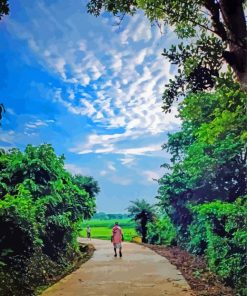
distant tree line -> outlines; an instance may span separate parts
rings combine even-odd
[[[108,214],[104,212],[98,212],[97,214],[96,212],[92,218],[93,219],[106,220],[110,220],[114,219],[117,220],[125,219],[129,218],[129,215],[127,214]]]

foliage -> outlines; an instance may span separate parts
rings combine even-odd
[[[172,63],[178,65],[178,74],[167,84],[163,97],[164,103],[163,107],[165,111],[170,111],[171,104],[180,97],[186,95],[190,91],[200,91],[204,89],[211,88],[215,85],[215,80],[219,75],[219,71],[225,62],[230,66],[244,90],[247,90],[247,35],[244,5],[246,1],[239,0],[234,2],[228,1],[198,0],[169,0],[165,1],[159,0],[122,0],[118,1],[110,0],[90,0],[88,3],[88,12],[96,16],[105,11],[109,12],[116,16],[120,15],[120,21],[126,13],[132,15],[140,9],[142,9],[151,22],[167,25],[175,29],[178,38],[185,40],[176,47],[173,45],[170,50],[164,50],[164,56],[168,58]]]
[[[153,223],[152,221],[147,224],[147,234],[148,242],[152,244],[165,245],[167,246],[176,245],[176,231],[174,226],[171,222],[170,218],[166,215],[154,219]]]
[[[239,198],[233,203],[229,203],[218,201],[216,201],[192,207],[193,217],[194,215],[193,221],[190,227],[190,239],[189,248],[194,253],[200,254],[205,253],[207,257],[210,269],[214,272],[229,285],[234,285],[240,289],[244,286],[247,280],[247,266],[246,262],[247,246],[247,232],[246,228],[247,222],[247,196],[244,198]]]
[[[88,176],[75,175],[73,178],[73,182],[81,189],[84,190],[89,194],[90,198],[94,198],[100,191],[100,189],[97,181],[92,178],[94,177]]]
[[[170,152],[172,164],[169,166],[170,170],[164,177],[160,179],[159,198],[164,206],[172,221],[177,227],[181,242],[188,237],[187,227],[191,222],[191,213],[187,205],[190,203],[196,204],[217,199],[225,201],[234,201],[238,197],[246,194],[246,160],[247,154],[245,142],[246,142],[246,133],[245,128],[247,124],[247,118],[245,107],[246,94],[240,90],[238,85],[226,79],[222,78],[216,91],[209,93],[202,92],[195,94],[191,93],[182,103],[180,109],[180,116],[182,120],[182,126],[181,131],[169,136],[168,143],[164,145],[164,149]]]
[[[169,50],[165,49],[162,55],[167,58],[170,63],[177,66],[177,73],[174,78],[169,80],[169,81],[165,86],[165,90],[163,94],[163,110],[166,112],[170,112],[170,107],[174,101],[191,91],[194,92],[210,89],[215,86],[215,82],[219,75],[223,60],[222,54],[225,49],[225,45],[217,38],[206,34],[202,34],[201,38],[195,41],[195,43],[190,44],[182,42],[176,46],[173,44]]]
[[[6,151],[2,150],[0,156],[0,168],[1,172],[0,179],[0,267],[1,295],[32,295],[36,285],[45,284],[52,275],[52,270],[63,269],[69,265],[69,261],[78,253],[77,237],[78,223],[85,217],[91,217],[95,211],[95,198],[90,196],[85,190],[76,185],[72,176],[64,168],[64,157],[57,157],[51,145],[45,144],[37,147],[30,145],[22,152],[16,148]],[[44,272],[47,276],[41,276]],[[90,179],[91,184],[94,179]]]
[[[147,223],[152,221],[155,215],[153,207],[143,199],[139,200],[138,198],[136,201],[131,201],[132,205],[127,208],[127,209],[130,214],[130,216],[133,216],[133,220],[137,222],[136,227],[137,232],[141,234],[143,243],[147,242]]]
[[[244,230],[244,221],[246,224],[246,212],[243,208],[244,203],[243,196],[247,194],[247,156],[246,135],[247,117],[246,106],[247,94],[241,90],[239,85],[233,82],[230,73],[220,77],[217,81],[217,88],[212,92],[204,92],[190,93],[180,105],[179,114],[182,121],[181,130],[169,136],[168,142],[163,146],[171,155],[171,163],[162,165],[169,170],[159,181],[160,185],[158,195],[159,203],[169,216],[176,229],[178,243],[193,252],[207,256],[209,267],[223,280],[241,290],[244,281],[243,277],[245,265],[244,261],[245,251],[244,246],[246,234]]]
[[[8,0],[0,0],[0,21],[4,15],[8,15],[9,13],[9,7]]]

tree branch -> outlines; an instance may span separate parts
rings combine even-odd
[[[215,32],[223,41],[227,41],[227,33],[223,23],[220,20],[220,7],[218,3],[214,2],[214,0],[205,0],[204,3],[204,4],[206,8],[210,13],[213,26],[215,28]]]

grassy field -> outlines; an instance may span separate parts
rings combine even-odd
[[[88,221],[84,221],[82,225],[82,229],[79,236],[86,237],[86,229],[87,225],[89,225],[91,229],[91,234],[92,238],[97,238],[101,239],[110,240],[111,238],[112,228],[114,225],[116,220],[103,220],[93,219]],[[133,237],[137,235],[136,231],[135,230],[135,223],[129,219],[120,219],[118,221],[123,231],[125,241],[131,241]]]

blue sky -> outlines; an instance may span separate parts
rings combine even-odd
[[[167,134],[179,129],[179,119],[175,117],[177,112],[175,106],[170,114],[164,114],[161,109],[161,99],[165,84],[173,75],[172,67],[161,55],[163,48],[176,41],[169,29],[163,36],[157,27],[152,27],[141,13],[131,18],[127,16],[119,27],[115,19],[108,15],[96,18],[87,14],[85,5],[86,1],[42,0],[33,1],[29,0],[10,1],[11,14],[0,22],[0,55],[1,59],[0,68],[1,83],[0,88],[0,102],[3,102],[7,110],[2,123],[0,138],[0,145],[5,148],[16,147],[22,149],[29,143],[36,145],[43,143],[51,143],[59,155],[64,154],[66,158],[66,167],[70,172],[93,176],[99,183],[102,191],[97,198],[97,211],[116,212],[124,212],[130,201],[140,197],[154,203],[158,185],[152,180],[163,175],[161,164],[168,161],[169,157],[166,152],[161,150],[161,146],[167,139]]]

